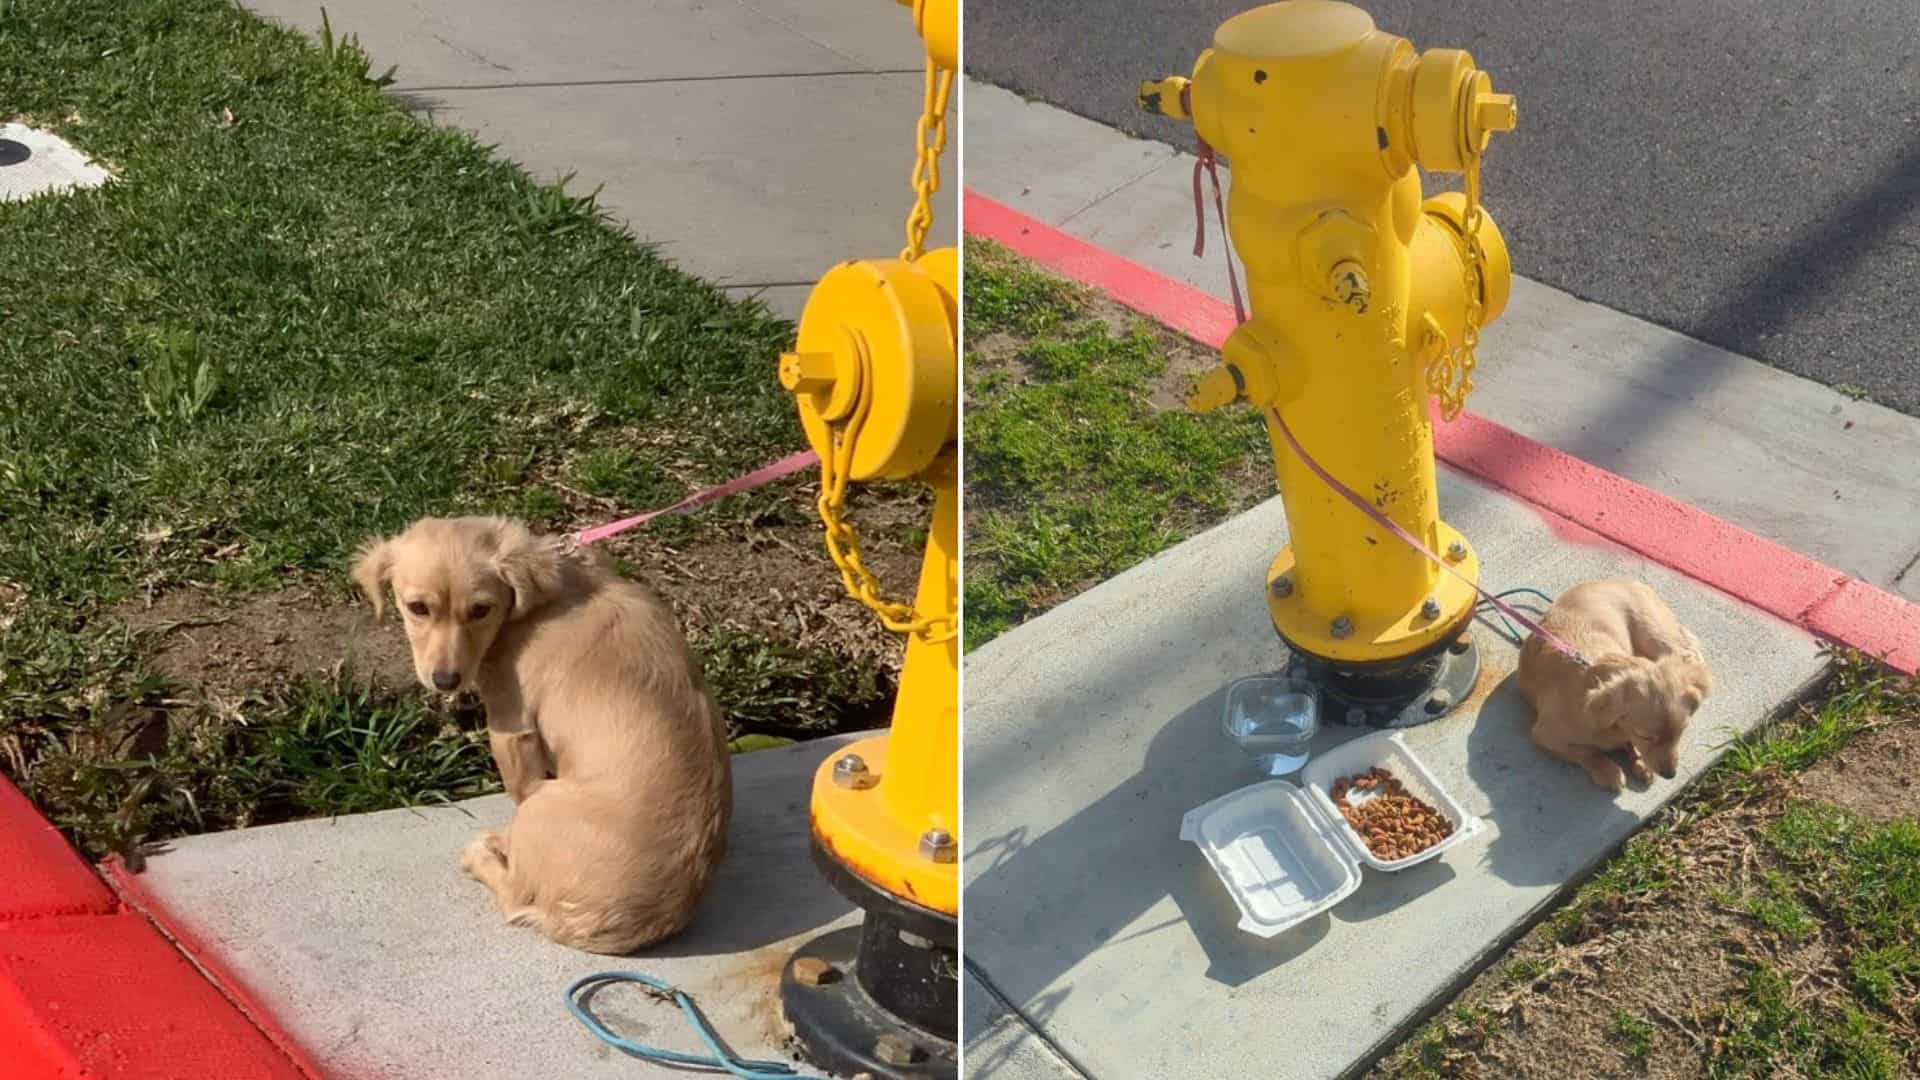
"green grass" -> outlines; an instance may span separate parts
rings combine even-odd
[[[469,797],[499,789],[483,733],[415,700],[376,694],[344,677],[337,680],[309,680],[243,705],[241,723],[177,726],[165,733],[162,745],[139,757],[120,756],[82,736],[47,751],[34,768],[35,791],[55,822],[95,850],[128,850],[141,838],[248,826],[311,816],[351,813]]]
[[[1914,1075],[1920,1051],[1920,822],[1909,817],[1878,824],[1794,796],[1790,775],[1813,767],[1861,737],[1888,725],[1920,722],[1920,680],[1888,674],[1865,657],[1841,654],[1822,702],[1736,740],[1726,756],[1638,833],[1507,959],[1391,1055],[1381,1075],[1430,1077],[1473,1075],[1501,1053],[1544,1053],[1537,1040],[1503,1044],[1522,999],[1611,990],[1604,967],[1590,969],[1568,989],[1535,985],[1560,962],[1582,971],[1581,959],[1617,946],[1592,943],[1601,934],[1631,935],[1638,911],[1658,912],[1669,894],[1702,887],[1715,906],[1746,916],[1756,932],[1711,939],[1740,981],[1716,1021],[1709,1018],[1700,1064],[1714,1078],[1797,1076],[1830,1080],[1871,1080]],[[1649,1017],[1615,1011],[1606,1031],[1636,1069],[1650,1061],[1654,1030]],[[1484,1041],[1491,1058],[1475,1054]],[[1631,950],[1630,936],[1616,947]]]
[[[1629,1063],[1637,1067],[1645,1065],[1651,1052],[1655,1027],[1649,1022],[1622,1010],[1616,1010],[1609,1023],[1608,1031],[1611,1037],[1621,1044],[1623,1053]]]
[[[968,565],[965,587],[967,648],[975,647],[1090,585],[1111,577],[1251,503],[1248,487],[1234,478],[1268,454],[1258,417],[1241,409],[1201,415],[1153,404],[1156,389],[1184,394],[1185,386],[1167,388],[1169,338],[1142,321],[1120,335],[1090,313],[1087,296],[980,241],[970,241],[967,249],[968,405],[967,425]],[[996,356],[980,351],[980,342],[994,344]],[[1260,497],[1270,491],[1270,479],[1257,485]]]
[[[1920,996],[1920,822],[1906,818],[1875,826],[1828,806],[1798,802],[1768,829],[1766,840],[1790,865],[1800,888],[1816,898],[1819,905],[1853,941],[1852,973],[1857,988],[1868,1000],[1883,1007]]]
[[[1760,961],[1748,972],[1741,995],[1728,1006],[1724,1020],[1728,1031],[1723,1048],[1707,1061],[1707,1075],[1717,1080],[1781,1076],[1782,1066],[1791,1065],[1796,1075],[1843,1080],[1892,1080],[1905,1075],[1899,1057],[1880,1026],[1857,1008],[1843,1007],[1837,1009],[1799,998],[1785,975],[1771,965]]]
[[[119,708],[174,709],[135,641],[104,616],[118,601],[191,582],[232,591],[325,581],[345,599],[344,564],[360,541],[427,513],[506,512],[546,527],[579,526],[572,489],[626,508],[655,505],[789,451],[801,441],[791,404],[770,374],[792,327],[675,269],[609,224],[594,196],[528,177],[464,133],[416,121],[380,93],[385,81],[346,29],[329,24],[319,45],[267,25],[221,0],[0,0],[0,99],[6,114],[55,128],[118,174],[106,188],[0,208],[0,372],[0,606],[17,608],[0,635],[0,763],[79,836],[165,834],[244,818],[225,809],[212,770],[230,761],[173,753],[121,784],[61,771]],[[466,790],[455,775],[399,776],[384,786],[366,772],[375,744],[319,739],[286,744],[312,782],[297,792],[262,774],[260,799],[317,814]],[[831,656],[720,640],[715,684],[761,687],[748,712],[797,699],[818,705],[816,731],[869,674],[831,671]],[[775,489],[657,525],[654,541],[736,533],[748,523],[806,521],[805,502]],[[338,697],[310,722],[416,740],[426,719],[403,702]],[[102,806],[140,789],[178,791],[176,802],[102,820]],[[308,717],[300,698],[272,726]]]

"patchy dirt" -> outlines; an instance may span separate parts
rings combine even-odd
[[[189,587],[121,605],[109,613],[144,635],[150,667],[177,684],[179,695],[206,715],[220,716],[261,691],[345,668],[384,690],[411,691],[416,681],[404,637],[392,616],[376,624],[369,607],[342,588],[308,582],[267,593],[235,596]],[[745,635],[832,658],[832,663],[874,673],[877,697],[889,696],[902,657],[901,637],[885,630],[868,610],[847,596],[824,547],[818,525],[745,524],[702,529],[686,544],[666,543],[642,529],[607,542],[628,575],[648,583],[672,603],[686,633],[697,642],[716,635]],[[910,600],[916,587],[930,501],[902,488],[860,493],[849,511],[860,531],[864,561],[890,597]]]
[[[1767,895],[1768,878],[1782,866],[1758,838],[1793,799],[1827,799],[1836,786],[1816,772],[1842,777],[1920,763],[1920,740],[1910,724],[1865,735],[1839,755],[1853,762],[1842,768],[1831,759],[1765,795],[1685,821],[1659,843],[1671,884],[1633,896],[1611,894],[1571,921],[1549,920],[1534,929],[1455,997],[1440,1017],[1406,1041],[1369,1073],[1368,1077],[1563,1080],[1568,1076],[1702,1079],[1730,1036],[1729,1008],[1741,999],[1754,960],[1784,973],[1798,1001],[1846,1002],[1848,946],[1826,928],[1797,939],[1768,930],[1751,911],[1750,902]],[[1915,812],[1911,788],[1891,778],[1875,789],[1885,801],[1903,794],[1909,817]],[[1847,780],[1845,791],[1865,790]]]
[[[25,606],[26,594],[24,589],[4,579],[0,579],[0,631],[4,631],[11,627],[17,619],[20,611]]]
[[[723,631],[743,632],[806,648],[831,652],[849,661],[897,676],[903,649],[901,637],[886,630],[869,610],[848,596],[826,549],[819,525],[758,525],[729,537],[706,536],[685,546],[662,544],[642,534],[610,540],[610,551],[672,603],[687,633],[696,638]],[[930,510],[905,497],[854,501],[848,511],[859,532],[863,564],[876,576],[887,598],[910,602],[916,589]]]
[[[375,626],[369,607],[345,604],[313,584],[230,598],[192,588],[178,589],[155,598],[122,604],[111,613],[149,638],[148,656],[154,670],[207,699],[242,696],[248,692],[347,667],[385,688],[402,688],[415,681],[408,652],[393,627]]]
[[[1147,400],[1157,411],[1182,410],[1196,378],[1220,362],[1219,352],[1199,344],[1098,293],[1087,291],[1077,297],[1077,322],[1095,321],[1104,325],[1112,337],[1121,338],[1141,330],[1156,337],[1169,365],[1151,388]],[[1031,378],[1031,369],[1022,354],[1031,340],[1005,331],[996,331],[967,341],[966,385],[970,389],[978,379],[992,373],[1022,384]]]
[[[1797,779],[1798,795],[1803,798],[1829,803],[1869,820],[1884,822],[1899,818],[1920,818],[1920,725],[1907,724],[1888,727],[1845,748],[1801,774]]]

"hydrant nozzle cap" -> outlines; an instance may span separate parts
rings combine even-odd
[[[1517,125],[1517,104],[1512,94],[1489,93],[1480,94],[1475,104],[1474,119],[1477,128],[1484,132],[1500,131],[1505,132],[1514,130]]]

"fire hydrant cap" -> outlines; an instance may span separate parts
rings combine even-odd
[[[1371,16],[1360,8],[1334,0],[1286,0],[1248,10],[1225,21],[1216,29],[1214,44],[1219,50],[1243,56],[1258,56],[1278,59],[1321,56],[1350,47],[1376,30]]]

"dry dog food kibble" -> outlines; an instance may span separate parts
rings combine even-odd
[[[1357,776],[1338,779],[1329,793],[1345,819],[1364,840],[1376,858],[1390,861],[1409,857],[1438,843],[1451,834],[1454,828],[1444,815],[1407,793],[1401,782],[1384,768],[1375,767]],[[1372,797],[1356,806],[1346,798],[1353,792],[1373,792]]]

